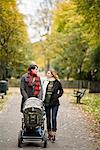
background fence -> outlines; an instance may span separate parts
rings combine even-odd
[[[69,81],[65,80],[61,80],[61,81],[63,88],[68,88],[79,89],[83,88],[88,89],[90,93],[100,93],[100,82],[91,81],[83,80],[75,80]],[[8,82],[8,86],[11,87],[19,87],[20,85],[20,79],[10,79]]]
[[[80,80],[66,81],[68,80],[64,81],[66,80],[61,80],[61,81],[63,88],[72,88],[79,89],[83,88],[88,89],[90,93],[100,93],[100,82],[92,81]]]

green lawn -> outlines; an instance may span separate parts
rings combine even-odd
[[[100,123],[100,93],[88,93],[88,91],[86,91],[85,95],[84,95],[80,101],[81,101],[81,106],[79,103],[78,105],[79,107],[83,109],[83,110],[89,114],[91,114],[96,120],[96,121]],[[69,89],[65,89],[65,94],[71,95],[73,98],[72,97],[72,101],[76,104],[76,97],[74,97],[72,96],[73,94],[74,89],[70,89],[69,91]]]
[[[13,93],[9,90],[7,90],[7,95],[4,95],[4,96],[3,100],[1,96],[0,97],[0,112],[2,110],[8,99],[8,95],[9,96]]]
[[[95,117],[98,122],[100,122],[100,93],[95,94],[97,93],[94,94],[90,93],[86,93],[84,97],[83,97],[81,101],[83,104],[82,106],[84,110],[89,112],[90,113]]]
[[[6,98],[2,99],[0,96],[0,111],[1,111],[6,101]]]

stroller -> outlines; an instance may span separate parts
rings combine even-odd
[[[45,148],[47,147],[47,140],[46,123],[46,119],[43,105],[42,100],[39,99],[35,97],[30,97],[32,98],[28,98],[25,102],[23,108],[23,113],[22,124],[22,128],[19,133],[18,138],[18,147],[22,147],[22,144],[26,142],[41,141],[41,146]]]

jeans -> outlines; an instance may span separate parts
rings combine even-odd
[[[56,131],[57,129],[57,114],[59,106],[59,105],[55,106],[47,106],[45,107],[47,122],[47,130],[49,131],[53,130],[51,131]]]

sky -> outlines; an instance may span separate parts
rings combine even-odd
[[[32,19],[31,21],[32,17],[33,19],[33,23],[36,19],[37,20],[38,17],[37,10],[40,6],[40,3],[44,1],[42,0],[17,0],[17,3],[19,3],[18,8],[20,12],[26,16],[28,16],[24,18],[26,18],[25,21],[26,25],[27,23],[27,28],[31,42],[35,42],[40,40],[39,32],[37,30],[33,29],[33,24],[31,24]]]

